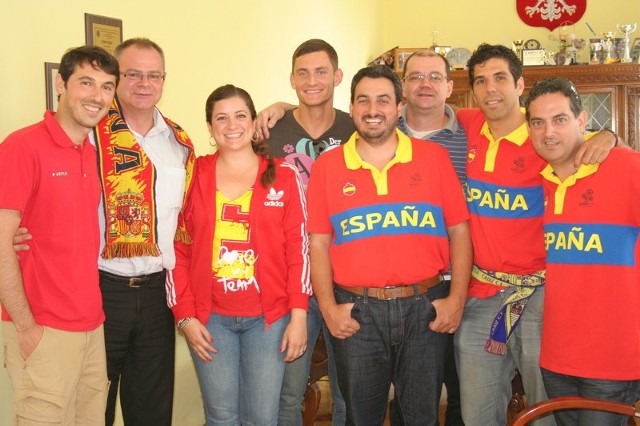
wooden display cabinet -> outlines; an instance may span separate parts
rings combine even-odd
[[[576,86],[590,119],[587,127],[596,130],[606,127],[614,131],[636,150],[640,150],[640,64],[632,63],[616,63],[618,64],[525,67],[523,73],[525,84],[525,96],[537,80],[545,78],[558,77],[565,77],[571,80]],[[447,103],[461,107],[475,106],[469,82],[468,71],[456,70],[451,72],[454,85],[453,92]]]

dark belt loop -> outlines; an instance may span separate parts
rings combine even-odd
[[[368,292],[369,292],[369,288],[365,287],[363,293],[363,303],[368,303],[369,299]]]
[[[415,298],[419,298],[420,294],[420,290],[417,284],[412,284],[412,287],[414,292],[414,296]]]

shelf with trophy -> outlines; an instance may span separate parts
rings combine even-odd
[[[636,38],[631,45],[630,36],[638,26],[634,24],[617,24],[617,32],[623,37],[615,37],[616,32],[603,32],[601,36],[586,40],[578,37],[567,27],[561,28],[555,40],[558,44],[558,50],[545,49],[537,40],[516,40],[512,47],[520,57],[527,56],[529,66],[523,67],[523,75],[525,82],[525,97],[536,80],[560,76],[568,78],[575,84],[581,96],[584,107],[589,114],[590,120],[587,127],[593,130],[608,128],[614,131],[636,150],[640,150],[640,62],[640,38]],[[441,46],[436,42],[437,31],[434,30],[433,44],[430,48],[447,57],[452,66],[451,78],[454,84],[453,91],[448,101],[449,104],[460,107],[473,107],[474,102],[466,66],[471,53],[468,49],[457,47]],[[370,63],[384,63],[392,67],[400,77],[406,60],[415,51],[428,48],[402,48],[396,47],[380,56]],[[598,34],[588,25],[592,34]]]
[[[466,69],[467,62],[471,55],[471,51],[464,47],[454,47],[446,45],[440,45],[438,42],[438,36],[439,32],[435,27],[432,32],[432,41],[430,47],[406,48],[402,48],[397,46],[385,52],[369,62],[369,65],[378,64],[385,64],[392,68],[400,78],[402,77],[403,69],[407,59],[414,53],[421,50],[432,50],[446,58],[449,62],[453,70],[461,70]]]

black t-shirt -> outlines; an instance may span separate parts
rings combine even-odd
[[[336,109],[335,120],[331,127],[318,138],[313,140],[296,120],[292,110],[287,111],[282,119],[277,122],[274,128],[270,130],[270,137],[267,142],[269,146],[270,154],[276,157],[283,157],[290,163],[296,166],[302,177],[303,181],[306,185],[310,175],[311,166],[318,156],[325,151],[346,143],[355,130],[353,123],[349,114]]]

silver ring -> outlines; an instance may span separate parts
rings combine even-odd
[[[305,351],[304,350],[300,350],[299,352],[299,356],[300,355],[304,354]]]

